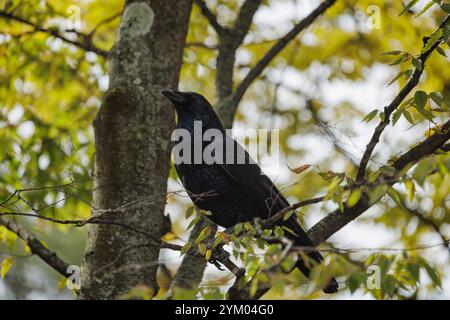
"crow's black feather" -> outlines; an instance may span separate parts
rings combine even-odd
[[[178,121],[177,128],[187,130],[191,139],[190,147],[194,150],[194,140],[201,145],[200,153],[211,143],[202,139],[203,133],[209,129],[214,129],[221,134],[220,138],[223,148],[215,157],[222,160],[207,164],[203,163],[193,164],[194,156],[193,151],[189,158],[192,163],[175,163],[176,170],[183,184],[197,207],[211,212],[210,219],[217,224],[226,228],[230,228],[240,222],[251,221],[256,217],[265,219],[272,215],[289,206],[289,203],[268,177],[262,173],[261,169],[238,143],[226,135],[223,126],[208,101],[202,95],[192,92],[181,92],[170,90],[165,90],[161,92],[171,100],[177,112]],[[295,236],[287,233],[294,241],[296,246],[314,246],[293,215],[287,220],[279,223],[295,232]],[[339,286],[333,277],[323,291],[334,294]],[[310,270],[300,257],[295,265],[308,277]],[[317,251],[310,251],[307,256],[319,263],[324,259]],[[226,157],[231,148],[226,148],[227,142],[234,147],[234,156],[231,164]],[[200,135],[195,134],[195,121],[201,125]],[[244,163],[236,163],[238,154],[242,154],[245,159]]]

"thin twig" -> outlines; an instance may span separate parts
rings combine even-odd
[[[421,53],[417,60],[420,62],[420,68],[416,67],[410,79],[389,105],[384,108],[384,118],[377,126],[366,148],[359,165],[357,174],[356,181],[362,180],[365,175],[368,163],[376,146],[378,143],[381,135],[390,122],[390,117],[395,110],[399,107],[402,102],[417,85],[425,67],[425,63],[431,54],[442,42],[443,38],[441,38],[432,45],[428,50]],[[438,28],[433,34],[444,28],[450,20],[450,15],[448,15],[441,23]],[[423,49],[427,45],[427,41],[424,41]]]
[[[69,265],[65,262],[54,252],[47,248],[30,232],[21,227],[13,220],[7,219],[0,216],[0,225],[4,226],[9,230],[14,233],[20,238],[25,241],[28,246],[33,254],[39,257],[50,266],[57,271],[62,275],[66,277],[69,275],[67,272]]]
[[[62,32],[68,32],[76,34],[81,40],[76,41],[68,38],[59,31],[54,29],[45,28],[34,23],[26,19],[7,12],[3,10],[0,11],[0,16],[5,18],[19,22],[34,28],[34,32],[43,32],[48,34],[63,41],[85,50],[93,52],[105,58],[108,56],[108,51],[99,48],[94,45],[90,36],[81,32],[74,30],[65,30]]]
[[[321,15],[337,1],[335,0],[327,0],[322,3],[306,17],[299,22],[286,34],[266,52],[264,56],[257,63],[247,74],[238,86],[227,104],[227,108],[235,110],[238,104],[249,87],[253,82],[279,53],[301,32],[308,27]]]

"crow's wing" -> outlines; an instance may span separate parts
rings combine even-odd
[[[233,163],[226,163],[226,161],[222,164],[220,166],[225,173],[234,181],[235,181],[248,200],[253,204],[255,211],[250,218],[257,217],[265,218],[276,213],[289,205],[288,201],[284,197],[272,182],[263,172],[259,166],[251,157],[245,149],[233,139],[227,136],[227,139],[232,139],[231,143],[234,147],[235,154]],[[245,159],[245,163],[236,163],[238,155],[242,155]]]
[[[241,190],[240,190],[253,205],[255,210],[249,218],[252,219],[256,217],[267,218],[275,214],[290,205],[289,203],[269,178],[263,172],[259,166],[242,146],[230,137],[226,139],[232,139],[236,150],[245,154],[245,164],[236,164],[236,163],[220,165],[224,172],[237,183]],[[312,244],[310,240],[295,218],[294,214],[286,221],[279,221],[285,226],[296,233],[298,237],[296,241],[298,245],[304,245],[311,246]]]
[[[236,151],[245,153],[245,164],[239,164],[235,163],[229,164],[225,162],[220,166],[229,177],[237,183],[243,193],[250,201],[256,210],[251,218],[257,217],[266,218],[289,206],[289,203],[268,177],[264,174],[259,166],[250,156],[241,145],[228,136],[227,139],[232,139]],[[282,220],[278,223],[286,227],[295,232],[296,236],[289,234],[286,235],[293,240],[297,246],[305,246],[312,247],[313,245],[306,233],[299,224],[293,214],[286,222]],[[295,265],[307,276],[310,274],[310,268],[300,256]],[[337,292],[338,284],[334,278],[332,278],[324,291],[328,293],[332,293]],[[319,263],[324,259],[318,251],[310,251],[306,254],[314,260]]]

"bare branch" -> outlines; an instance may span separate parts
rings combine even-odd
[[[101,219],[98,216],[87,219],[67,220],[57,219],[33,213],[21,212],[16,212],[9,211],[5,212],[0,212],[0,219],[4,216],[20,216],[40,219],[48,221],[54,223],[68,225],[72,225],[76,227],[82,227],[89,224],[106,225],[111,225],[121,227],[128,230],[145,236],[153,241],[155,246],[159,246],[162,248],[174,250],[179,251],[181,248],[181,246],[162,241],[156,238],[152,235],[146,232],[132,227],[123,223],[111,220],[107,220]]]
[[[220,44],[216,67],[217,71],[216,80],[216,85],[217,97],[220,105],[221,102],[232,94],[233,88],[233,80],[236,51],[242,43],[244,38],[249,31],[253,17],[261,2],[261,0],[246,0],[242,6],[237,17],[233,28],[224,28],[220,36]],[[225,127],[230,127],[230,119],[222,117],[220,106],[218,112],[224,123]]]
[[[108,52],[95,46],[92,42],[91,36],[80,32],[75,30],[66,30],[63,32],[68,32],[76,34],[78,38],[82,39],[77,41],[68,38],[61,32],[55,29],[45,28],[23,18],[7,12],[4,10],[0,10],[0,16],[10,20],[13,20],[24,24],[33,27],[34,31],[46,33],[65,42],[87,51],[93,52],[105,58],[108,56]]]
[[[238,104],[248,88],[252,83],[263,71],[270,63],[276,55],[277,55],[302,31],[309,26],[330,7],[337,1],[335,0],[325,0],[314,10],[306,17],[298,23],[275,44],[271,47],[261,59],[248,73],[238,86],[235,91],[220,108],[226,108],[227,115],[228,114],[234,115]]]
[[[206,43],[202,42],[189,42],[184,46],[189,47],[193,47],[202,48],[210,50],[217,50],[218,48],[218,46],[214,45],[207,45]]]
[[[320,117],[314,105],[311,100],[307,100],[306,107],[311,113],[313,119],[316,123],[323,131],[323,132],[331,141],[335,150],[341,154],[350,161],[353,165],[357,166],[358,164],[353,155],[348,151],[346,149],[342,144],[342,143],[336,136],[330,128],[328,123]]]
[[[384,118],[375,129],[370,141],[367,145],[359,166],[357,174],[356,181],[364,179],[368,163],[373,152],[380,139],[381,134],[390,122],[390,115],[398,108],[401,103],[407,96],[417,85],[425,67],[425,63],[431,54],[442,42],[443,38],[441,38],[432,45],[428,50],[423,52],[418,58],[420,62],[420,68],[415,68],[415,69],[411,78],[394,99],[388,106],[384,108]],[[448,15],[441,23],[435,33],[446,26],[450,19],[450,15]],[[427,44],[427,41],[424,41],[423,50]]]
[[[252,23],[253,17],[256,12],[262,1],[263,0],[246,0],[242,6],[236,19],[234,26],[231,31],[236,37],[235,42],[240,44],[242,43],[250,28]]]
[[[92,38],[100,27],[113,21],[121,16],[122,12],[121,11],[112,15],[99,23],[90,31],[88,36],[91,38]]]
[[[449,239],[447,239],[441,231],[437,223],[423,213],[416,209],[411,208],[405,204],[403,200],[402,202],[403,208],[411,215],[417,217],[422,224],[427,226],[434,230],[439,236],[440,237],[442,241],[442,245],[450,252]]]
[[[369,200],[367,192],[364,192],[356,205],[350,208],[344,205],[344,213],[338,209],[332,212],[313,226],[307,233],[315,246],[323,242],[336,232],[352,221],[363,213],[373,205]],[[378,179],[392,185],[397,180],[389,178],[394,177],[409,165],[415,163],[422,158],[432,154],[447,142],[450,138],[450,119],[442,127],[440,131],[434,134],[420,143],[398,158],[393,162],[392,166],[397,171],[391,176],[381,174]]]
[[[48,249],[30,232],[26,230],[21,227],[13,220],[7,219],[0,216],[0,225],[4,226],[9,230],[14,233],[20,238],[25,241],[28,246],[33,254],[39,257],[46,263],[55,270],[63,276],[66,277],[70,275],[67,272],[69,265],[62,260],[56,253]]]

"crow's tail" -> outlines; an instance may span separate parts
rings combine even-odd
[[[298,236],[296,237],[292,236],[292,240],[294,240],[295,245],[301,247],[313,247],[313,244],[304,231],[297,222],[295,218],[291,217],[287,222],[287,227],[292,229]],[[300,255],[296,263],[296,267],[308,278],[312,267],[307,264]],[[339,287],[336,279],[332,277],[329,281],[327,285],[323,290],[324,292],[329,294],[337,292]],[[306,250],[307,256],[317,263],[321,263],[323,260],[323,256],[317,251]]]
[[[335,293],[338,291],[338,284],[335,278],[332,277],[329,281],[327,285],[323,290],[324,292],[328,294]],[[296,263],[296,267],[307,277],[309,277],[310,271],[310,267],[307,266],[304,261],[300,256]],[[307,255],[316,262],[319,263],[324,260],[320,253],[313,251],[314,252],[309,252]]]

